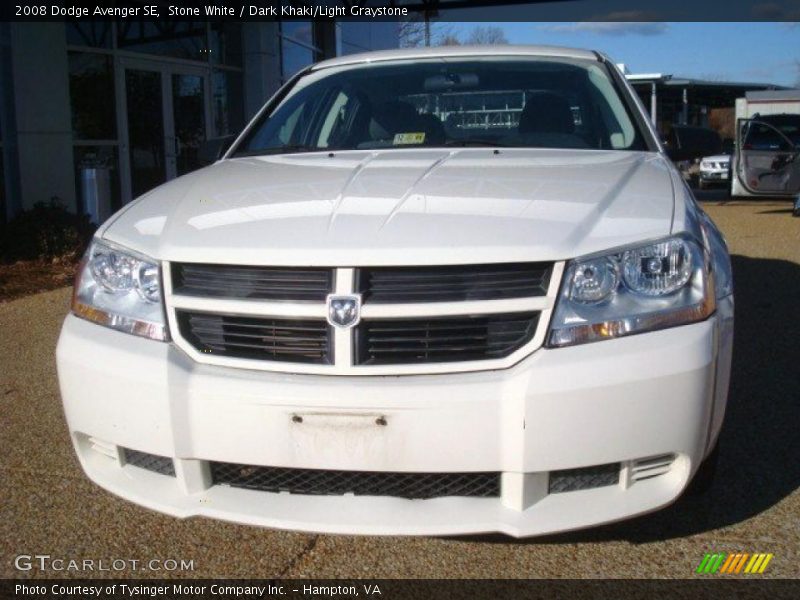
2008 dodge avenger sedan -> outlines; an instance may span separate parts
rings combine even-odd
[[[506,46],[400,50],[335,58],[308,68],[282,87],[216,163],[156,188],[121,210],[100,228],[84,259],[56,353],[66,418],[80,462],[93,482],[129,500],[179,517],[201,515],[258,525],[325,532],[380,534],[456,534],[494,531],[526,536],[590,526],[653,511],[674,501],[713,453],[725,410],[731,359],[733,312],[731,269],[725,242],[674,168],[634,93],[607,56],[563,48]]]

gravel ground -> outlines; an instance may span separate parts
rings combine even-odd
[[[0,477],[0,578],[42,575],[15,571],[13,561],[18,554],[47,554],[62,558],[194,559],[195,571],[183,575],[201,577],[690,577],[705,551],[771,552],[775,555],[766,576],[800,578],[800,462],[800,368],[798,301],[800,297],[800,219],[791,218],[789,202],[726,202],[711,192],[703,205],[727,236],[734,258],[737,300],[737,324],[733,382],[728,415],[721,439],[721,461],[715,486],[703,496],[682,499],[661,512],[632,521],[571,534],[522,541],[496,536],[472,538],[379,538],[314,535],[258,529],[202,519],[177,520],[131,505],[90,484],[79,468],[68,440],[57,387],[53,353],[61,321],[68,309],[70,289],[62,289],[0,304]],[[158,576],[158,572],[137,572],[136,576]]]

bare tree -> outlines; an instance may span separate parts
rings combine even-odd
[[[495,45],[506,44],[509,43],[502,28],[495,26],[479,26],[471,31],[467,39],[467,44]]]
[[[420,14],[416,14],[408,20],[399,22],[398,26],[399,42],[400,47],[444,46],[461,45],[456,29],[449,23],[431,22],[425,22]]]
[[[426,23],[421,21],[419,15],[415,15],[408,20],[400,21],[398,25],[399,46],[403,48],[425,46],[426,30]]]
[[[457,46],[462,44],[458,36],[453,34],[448,34],[441,37],[438,41],[437,45],[444,46]]]

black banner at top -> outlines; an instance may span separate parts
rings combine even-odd
[[[492,22],[533,21],[541,22],[576,21],[640,22],[685,21],[709,22],[768,21],[800,22],[800,0],[722,0],[699,2],[695,0],[653,0],[646,2],[638,0],[475,0],[73,0],[11,0],[0,3],[0,21],[120,20],[151,20],[174,19],[245,21],[282,20],[415,20]]]

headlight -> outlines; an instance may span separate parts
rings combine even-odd
[[[75,284],[72,305],[72,312],[80,317],[120,331],[161,341],[169,339],[162,302],[160,268],[156,261],[134,253],[108,244],[95,241],[90,246],[81,262]]]
[[[664,240],[571,261],[566,267],[559,297],[548,337],[548,346],[558,347],[608,339],[700,321],[711,315],[715,309],[714,291],[708,262],[702,247],[689,237],[675,236]]]

